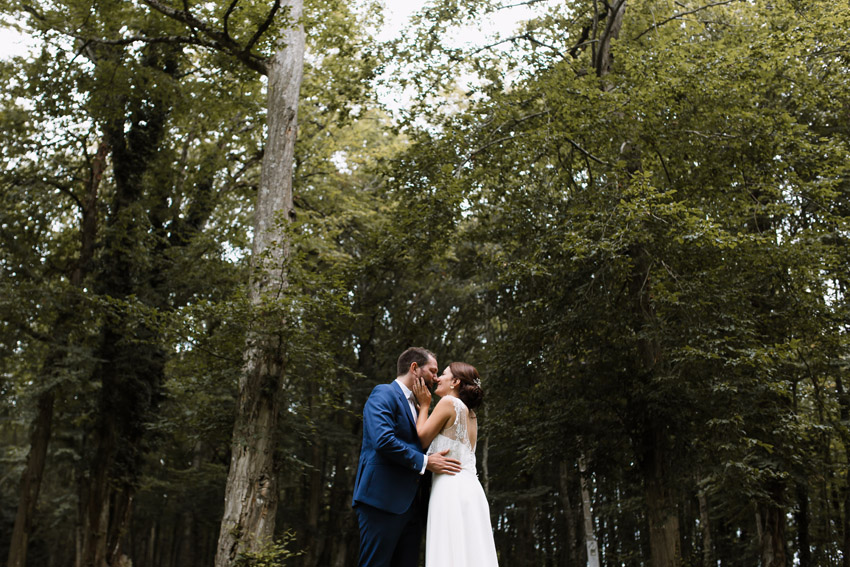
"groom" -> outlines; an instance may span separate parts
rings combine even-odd
[[[437,376],[438,368],[435,356],[426,349],[415,347],[405,350],[398,359],[396,380],[389,384],[380,384],[374,388],[363,409],[363,438],[352,504],[357,514],[360,531],[360,550],[358,567],[417,567],[422,531],[422,513],[419,490],[422,476],[426,470],[446,474],[455,474],[461,470],[458,460],[445,457],[446,451],[425,456],[416,432],[416,407],[412,389],[414,380],[421,377],[429,388]]]

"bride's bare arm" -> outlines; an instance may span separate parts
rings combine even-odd
[[[437,404],[430,416],[427,413],[427,408],[420,407],[417,424],[417,433],[420,439],[420,442],[423,447],[428,447],[436,436],[446,425],[449,420],[455,413],[454,407],[448,398],[442,398]]]

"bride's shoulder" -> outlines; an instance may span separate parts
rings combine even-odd
[[[440,399],[440,403],[445,402],[445,406],[453,410],[462,411],[466,408],[465,404],[458,397],[454,396],[446,396]]]
[[[451,396],[443,396],[439,401],[435,407],[435,411],[439,411],[444,412],[453,416],[457,413],[459,407],[462,407],[462,403],[457,397]]]
[[[457,398],[452,397],[447,395],[443,397],[438,401],[437,406],[441,405],[447,407],[453,406],[454,404],[453,400]]]

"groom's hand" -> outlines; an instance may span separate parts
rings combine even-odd
[[[428,455],[426,469],[434,473],[453,475],[461,471],[460,463],[457,459],[445,457],[449,450],[446,450]]]

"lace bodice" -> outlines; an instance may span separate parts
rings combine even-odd
[[[476,466],[475,447],[471,444],[467,425],[469,411],[465,404],[457,397],[449,396],[455,408],[455,419],[452,425],[444,427],[432,442],[428,450],[428,455],[448,449],[449,453],[445,455],[459,460],[464,471],[477,475]]]

